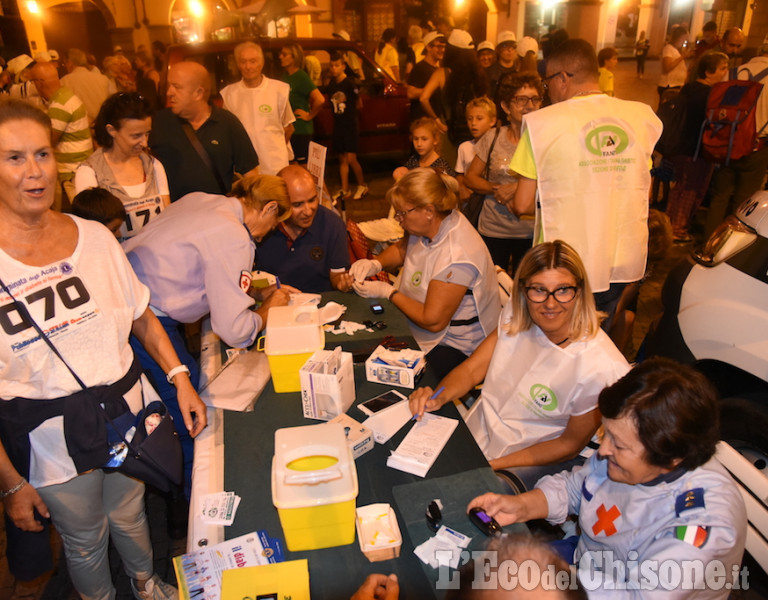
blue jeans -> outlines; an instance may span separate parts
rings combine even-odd
[[[185,496],[189,500],[191,493],[191,477],[194,452],[194,442],[186,428],[179,408],[175,386],[167,382],[166,374],[163,370],[150,356],[135,336],[130,336],[130,343],[143,369],[151,383],[167,407],[171,415],[182,446],[184,465],[184,480],[183,484]],[[158,317],[166,332],[182,364],[186,365],[190,370],[190,379],[194,388],[198,389],[200,374],[198,363],[187,350],[184,340],[179,329],[179,323],[169,317]]]

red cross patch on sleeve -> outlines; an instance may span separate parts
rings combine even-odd
[[[243,270],[240,275],[240,279],[239,283],[242,290],[247,293],[252,281],[252,276],[251,272],[247,270]]]

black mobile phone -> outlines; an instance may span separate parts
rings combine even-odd
[[[502,529],[498,522],[490,516],[480,507],[473,507],[468,514],[471,522],[483,533],[487,536],[497,536],[502,533]]]
[[[379,303],[373,303],[370,305],[370,309],[373,314],[378,315],[384,313],[384,307]]]

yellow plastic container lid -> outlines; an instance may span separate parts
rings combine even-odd
[[[273,461],[272,486],[273,504],[279,509],[303,508],[347,502],[358,497],[358,481],[355,463],[346,441],[343,425],[336,423],[322,424],[278,429],[275,433],[275,453]],[[354,518],[354,506],[352,506],[352,518]]]

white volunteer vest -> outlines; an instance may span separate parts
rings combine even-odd
[[[500,309],[495,268],[485,245],[477,232],[461,213],[454,211],[443,222],[438,233],[431,243],[419,236],[410,236],[400,282],[399,290],[408,296],[423,303],[426,299],[428,288],[433,276],[453,264],[470,264],[485,276],[478,277],[472,289],[472,297],[480,324],[486,337],[497,325]],[[409,321],[412,334],[418,343],[421,350],[427,353],[444,338],[450,326],[438,332],[430,332]]]
[[[511,307],[509,302],[501,315],[498,338],[483,386],[482,396],[469,412],[466,421],[470,430],[487,459],[492,460],[531,446],[537,443],[558,438],[566,428],[570,417],[584,414],[596,408],[599,393],[604,387],[613,383],[630,369],[627,361],[601,329],[594,338],[575,341],[563,349],[553,344],[537,326],[510,337],[503,329],[511,316]]]
[[[661,122],[646,104],[595,94],[571,99],[528,114],[523,118],[523,130],[528,129],[538,177],[537,236],[542,241],[564,240],[575,248],[583,260],[593,292],[607,291],[611,283],[633,282],[643,278],[646,264],[648,233],[647,220],[651,154],[662,129]]]
[[[290,157],[285,138],[285,133],[282,114],[288,101],[289,86],[285,83],[264,77],[261,86],[254,88],[248,88],[240,81],[226,87],[221,90],[225,108],[236,115],[243,125],[258,155],[260,173],[276,175],[278,171],[289,164]]]

